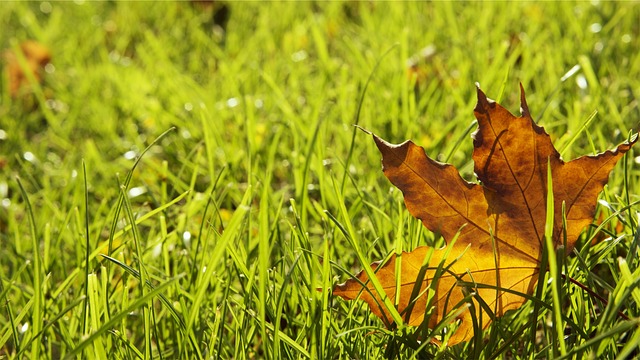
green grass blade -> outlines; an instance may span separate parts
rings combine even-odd
[[[103,324],[100,328],[96,329],[93,333],[88,336],[81,342],[69,353],[65,357],[65,359],[72,359],[81,353],[87,347],[94,344],[97,339],[103,336],[113,329],[117,324],[119,322],[133,311],[144,306],[155,297],[162,293],[166,289],[178,278],[174,278],[166,281],[160,285],[146,293],[142,296],[136,299],[125,308],[116,314],[112,314],[111,319]]]
[[[399,326],[403,323],[400,315],[394,305],[386,294],[379,280],[371,268],[370,263],[358,245],[357,236],[353,228],[348,211],[347,211],[343,201],[339,201],[339,206],[340,214],[345,225],[344,225],[328,212],[326,213],[334,224],[337,225],[347,240],[354,250],[359,261],[362,265],[363,269],[369,278],[378,296],[384,303],[379,306],[384,306],[391,316],[391,320]],[[337,199],[343,198],[340,195],[339,191],[334,182],[334,189]]]
[[[384,52],[376,62],[365,83],[359,99],[355,116],[355,121],[349,148],[344,165],[344,172],[340,188],[343,193],[349,173],[349,169],[355,146],[355,139],[360,121],[362,108],[367,91],[368,88],[373,78],[383,59],[394,49],[400,45],[396,43]]]
[[[244,218],[249,209],[248,205],[251,198],[251,188],[247,188],[244,196],[224,231],[211,253],[204,272],[200,273],[201,278],[198,282],[199,286],[189,310],[186,323],[187,331],[193,331],[193,326],[199,313],[201,305],[204,300],[204,296],[212,277],[213,273],[231,241],[238,236],[238,232]]]
[[[560,353],[562,355],[566,354],[566,346],[564,340],[564,323],[562,320],[562,303],[560,297],[560,288],[562,284],[556,253],[556,243],[554,239],[554,204],[552,172],[550,161],[548,158],[547,167],[547,197],[545,231],[545,240],[548,259],[550,278],[550,284],[552,292],[553,302],[553,310],[554,320],[553,327]],[[560,252],[564,247],[560,246]]]
[[[90,274],[87,279],[89,291],[88,290],[89,303],[89,309],[90,324],[92,329],[98,329],[100,324],[99,317],[100,313],[105,310],[101,308],[101,304],[99,291],[100,287],[98,280],[95,274]],[[88,348],[87,357],[102,360],[106,360],[107,356],[105,350],[105,345],[102,338],[96,338],[93,344],[93,353]],[[86,327],[82,330],[86,335]],[[85,326],[84,322],[82,326]]]
[[[587,118],[587,119],[582,125],[579,130],[575,132],[572,136],[562,147],[559,151],[560,155],[564,155],[566,150],[570,148],[574,143],[582,134],[583,132],[587,130],[593,121],[596,117],[597,113],[597,110],[594,110]]]
[[[87,313],[89,305],[89,277],[90,273],[89,266],[90,251],[89,224],[89,208],[87,176],[86,165],[83,160],[82,165],[83,171],[85,207],[85,272],[84,277],[85,281],[84,292],[85,302],[83,307],[82,316],[82,330],[83,334],[87,334]]]
[[[130,202],[123,186],[121,189],[121,196],[124,200],[123,202],[125,213],[131,226],[131,231],[134,243],[137,263],[140,276],[139,288],[141,297],[145,297],[148,272],[144,263],[144,254],[142,248],[141,240],[135,217]],[[145,359],[150,359],[152,356],[152,345],[149,308],[147,303],[142,308],[142,314],[144,325],[145,353]]]
[[[19,186],[22,196],[27,208],[27,215],[29,219],[31,238],[32,236],[33,266],[33,283],[32,285],[34,294],[33,297],[33,309],[32,318],[33,324],[31,328],[32,337],[41,332],[43,325],[43,317],[44,305],[42,289],[42,269],[40,257],[39,235],[37,229],[34,213],[28,196],[19,178],[16,178],[17,182]],[[38,359],[40,356],[40,342],[36,341],[32,343],[31,354],[31,359]]]

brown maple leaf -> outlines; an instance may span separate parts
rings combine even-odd
[[[637,136],[613,150],[593,156],[584,156],[566,163],[560,157],[546,132],[532,120],[521,85],[521,117],[516,117],[486,96],[478,87],[477,93],[478,101],[474,111],[479,127],[474,134],[473,160],[475,173],[482,185],[466,182],[454,166],[438,162],[427,157],[423,149],[410,141],[395,146],[373,135],[382,156],[383,170],[386,177],[403,192],[407,210],[430,230],[441,234],[449,244],[441,250],[423,246],[402,254],[399,297],[396,301],[396,256],[392,255],[388,261],[378,269],[378,262],[371,265],[387,297],[395,304],[405,323],[416,326],[422,323],[426,312],[430,311],[428,325],[431,329],[454,309],[459,308],[457,319],[461,321],[456,331],[449,339],[449,345],[469,340],[474,334],[469,298],[463,290],[462,282],[489,285],[472,289],[488,307],[476,306],[476,317],[482,319],[482,328],[486,328],[491,321],[486,309],[499,316],[522,305],[526,299],[519,294],[532,294],[538,278],[545,233],[548,163],[551,169],[553,187],[554,215],[553,242],[556,247],[562,245],[565,231],[567,253],[573,248],[583,228],[592,222],[595,213],[597,198],[615,164],[637,140]],[[392,317],[363,270],[357,277],[335,287],[332,293],[345,299],[360,298],[368,303],[372,312],[389,325],[393,323]],[[566,229],[563,229],[562,203],[565,203]],[[432,300],[427,301],[427,288],[431,288]],[[424,258],[430,255],[427,268],[423,267]]]

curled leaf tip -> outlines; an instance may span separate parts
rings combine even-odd
[[[486,94],[485,94],[479,86],[477,86],[477,100],[478,98],[477,104],[474,110],[475,112],[479,112],[486,113],[489,106],[491,104],[496,103],[492,100],[487,98]]]
[[[353,126],[360,130],[369,135],[373,135],[372,132],[365,128],[357,124],[353,124]]]

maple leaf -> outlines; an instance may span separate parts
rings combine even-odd
[[[562,245],[566,233],[566,252],[571,251],[584,227],[594,220],[597,198],[617,161],[633,146],[638,136],[610,151],[593,156],[584,156],[566,163],[561,158],[544,129],[532,120],[521,85],[521,116],[517,117],[487,97],[479,87],[477,91],[478,100],[474,113],[478,121],[478,130],[473,134],[475,173],[481,184],[469,183],[462,178],[454,166],[438,162],[428,157],[422,148],[409,141],[394,146],[373,134],[374,140],[382,155],[383,170],[386,177],[403,192],[407,210],[430,230],[441,234],[449,244],[440,250],[424,246],[401,255],[401,273],[396,277],[396,255],[378,269],[379,263],[371,264],[384,291],[408,325],[421,325],[427,311],[431,311],[428,325],[431,329],[455,308],[460,309],[456,317],[460,322],[456,331],[449,339],[449,345],[472,339],[473,324],[469,301],[460,282],[489,285],[472,289],[488,307],[476,306],[476,316],[482,315],[482,328],[486,328],[491,321],[486,309],[499,316],[522,305],[526,299],[519,294],[532,294],[538,278],[545,233],[548,174],[547,166],[551,166],[554,208],[553,242],[556,247]],[[389,325],[393,323],[392,317],[363,270],[356,277],[334,287],[333,294],[349,300],[359,298],[368,303],[372,312]],[[395,298],[397,277],[400,285],[399,299]],[[433,298],[428,302],[426,288],[431,288]],[[563,202],[565,206],[566,228],[563,228]],[[424,268],[423,263],[428,255],[428,266]]]

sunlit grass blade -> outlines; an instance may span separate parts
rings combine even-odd
[[[155,209],[154,209],[135,219],[135,225],[140,225],[151,218],[152,218],[171,206],[183,200],[183,199],[189,192],[185,192],[178,196],[170,202],[162,205]],[[56,289],[52,290],[52,296],[56,297],[69,288],[72,284],[72,283],[80,273],[84,267],[84,263],[83,266],[75,268],[71,271],[67,277]],[[108,244],[103,244],[91,252],[88,259],[92,260],[98,256],[108,252]],[[132,225],[128,223],[123,229],[117,232],[112,237],[110,234],[110,240],[121,238],[126,232],[131,231]],[[119,244],[121,245],[110,250],[112,251],[125,244]]]
[[[99,292],[101,287],[95,274],[90,274],[87,279],[89,289],[88,294],[89,300],[88,304],[91,329],[97,329],[101,326],[99,320],[100,314],[106,309],[102,309],[100,300],[102,295]],[[105,351],[105,345],[102,338],[97,338],[93,344],[93,351],[87,351],[86,357],[102,360],[107,360],[107,355]],[[82,331],[86,333],[86,329]]]
[[[84,297],[80,297],[69,304],[66,308],[62,309],[59,313],[52,317],[43,327],[40,333],[35,336],[28,342],[38,341],[38,337],[42,335],[47,329],[55,325],[60,321],[66,316],[69,316],[69,312],[76,309],[78,305],[84,304]],[[16,355],[21,356],[22,355],[20,351]],[[28,348],[29,344],[25,344],[25,348]],[[2,342],[0,340],[0,345]]]
[[[144,297],[146,292],[146,284],[149,275],[144,262],[144,254],[142,248],[141,240],[138,228],[135,224],[136,220],[132,210],[131,205],[125,192],[124,186],[121,190],[121,198],[124,198],[123,207],[126,215],[131,226],[131,232],[133,239],[138,269],[140,276],[139,288],[141,297]],[[142,307],[142,314],[144,326],[145,352],[145,358],[149,358],[152,357],[152,350],[151,345],[152,341],[151,336],[152,334],[151,329],[149,309],[148,304]]]
[[[238,231],[249,209],[248,205],[251,198],[251,188],[248,188],[245,192],[244,196],[234,213],[227,226],[212,250],[205,267],[200,274],[200,278],[198,282],[199,286],[190,306],[186,322],[186,327],[189,332],[193,331],[193,326],[199,313],[201,304],[204,300],[204,296],[212,277],[213,273],[222,257],[222,255],[226,253],[226,249],[230,242],[238,235]]]
[[[94,344],[97,339],[109,333],[116,325],[119,322],[133,311],[139,309],[144,306],[155,297],[162,293],[164,291],[178,279],[174,278],[166,281],[155,288],[149,291],[143,296],[136,299],[116,314],[112,314],[111,319],[103,324],[100,328],[96,329],[65,356],[65,359],[73,359],[77,355],[78,355],[87,347]]]
[[[611,327],[606,327],[608,329],[590,338],[581,344],[572,348],[564,355],[557,358],[559,360],[572,358],[576,354],[584,353],[585,351],[596,347],[600,344],[609,342],[610,339],[615,338],[619,335],[639,326],[640,326],[640,319],[633,319],[633,320],[621,322]]]
[[[554,221],[554,198],[552,173],[550,160],[548,158],[547,167],[547,187],[546,196],[547,202],[546,207],[545,240],[550,278],[550,284],[553,300],[553,317],[554,315],[553,329],[561,355],[566,354],[566,347],[564,339],[564,323],[562,320],[562,304],[560,296],[560,289],[562,285],[561,276],[561,269],[558,265],[558,260],[556,252],[557,248],[560,250],[559,253],[563,253],[564,246],[557,246],[556,241],[553,237],[555,224]]]
[[[180,331],[187,336],[188,341],[191,346],[194,347],[194,351],[198,359],[203,359],[198,350],[197,343],[193,334],[188,333],[185,321],[183,317],[173,304],[164,294],[161,293],[157,295],[160,301],[169,312],[178,326]],[[140,281],[140,274],[137,270],[126,264],[118,260],[105,255],[101,255],[107,260],[115,264]],[[156,288],[148,279],[146,285],[151,291]],[[182,274],[175,277],[179,279],[186,275]]]
[[[591,124],[596,117],[597,113],[597,110],[594,110],[587,118],[583,123],[579,130],[575,132],[574,133],[570,139],[560,148],[559,152],[561,155],[565,154],[565,151],[571,147],[574,143]]]
[[[349,214],[345,207],[344,202],[340,201],[339,206],[340,214],[343,221],[344,225],[330,213],[326,212],[329,217],[338,227],[354,250],[358,259],[362,265],[363,269],[367,275],[375,290],[378,296],[383,302],[380,306],[385,308],[389,313],[393,322],[399,325],[403,324],[402,319],[400,315],[392,302],[385,292],[379,280],[370,266],[370,261],[367,260],[365,255],[360,248]],[[341,198],[338,188],[334,182],[334,190],[337,198]]]
[[[344,162],[344,174],[340,185],[341,192],[344,192],[346,182],[349,172],[349,168],[355,146],[355,139],[360,121],[361,113],[368,87],[372,81],[375,74],[383,59],[400,44],[394,44],[381,55],[370,72],[365,83],[359,99],[355,116],[355,126],[353,130],[349,149]]]
[[[85,216],[85,271],[84,276],[85,282],[84,290],[85,302],[83,307],[82,316],[82,330],[83,334],[86,334],[87,328],[87,313],[89,306],[89,302],[91,298],[89,295],[89,280],[90,272],[89,263],[91,247],[90,245],[89,230],[89,207],[87,177],[86,165],[84,161],[82,163],[83,172],[84,188],[84,195],[85,202],[84,204]]]
[[[32,206],[26,191],[23,186],[19,178],[16,179],[19,186],[24,203],[25,201],[30,227],[30,233],[32,240],[33,262],[33,309],[32,318],[33,324],[30,331],[32,337],[41,332],[43,325],[43,318],[44,302],[42,290],[42,275],[43,275],[41,263],[40,252],[39,235]],[[33,341],[31,351],[31,358],[38,359],[41,351],[40,342]]]
[[[7,313],[9,320],[0,330],[0,348],[4,348],[7,342],[11,337],[15,345],[16,352],[20,352],[22,345],[18,333],[17,325],[12,305],[9,299],[8,294],[11,289],[11,285],[15,283],[16,281],[29,266],[31,262],[25,262],[14,272],[9,280],[8,284],[5,288],[4,279],[0,279],[0,299],[6,307]],[[28,344],[26,344],[27,348]]]

